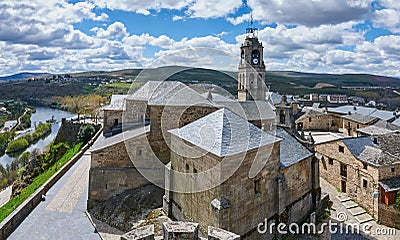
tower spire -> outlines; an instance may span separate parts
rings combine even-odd
[[[254,28],[253,16],[251,11],[250,15],[250,19],[247,29],[246,27],[246,32],[248,37],[255,37],[255,35],[258,29],[255,26]]]

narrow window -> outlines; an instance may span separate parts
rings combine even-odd
[[[195,167],[194,172],[194,173],[198,173],[198,171]]]
[[[138,148],[137,151],[137,155],[138,157],[142,156],[142,149]]]
[[[254,182],[254,191],[255,195],[257,195],[261,194],[261,183],[260,179],[256,180]]]
[[[114,126],[117,126],[119,122],[118,119],[114,119]]]
[[[333,165],[333,159],[331,158],[329,158],[328,163],[331,165]]]
[[[368,164],[364,163],[363,164],[363,169],[367,170],[368,168]]]
[[[344,147],[343,146],[339,146],[339,152],[344,153]]]
[[[309,122],[313,121],[312,120],[311,116],[310,118],[309,116]]]
[[[395,168],[393,166],[391,169],[392,174],[393,173],[395,172]]]
[[[186,172],[189,172],[189,165],[187,163],[185,167],[186,168]]]
[[[363,179],[363,187],[364,189],[368,188],[368,181],[365,179]]]

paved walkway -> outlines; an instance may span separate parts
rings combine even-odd
[[[0,207],[1,207],[9,201],[12,194],[12,187],[10,186],[4,189],[5,190],[0,191]]]
[[[87,151],[78,161],[47,193],[46,200],[38,205],[34,210],[21,224],[8,239],[50,239],[101,239],[85,214],[87,195],[89,170],[90,164],[90,155]]]

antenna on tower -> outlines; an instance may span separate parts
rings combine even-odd
[[[251,11],[250,15],[250,19],[247,29],[246,27],[246,32],[249,37],[255,37],[256,33],[258,30],[258,28],[254,27],[253,16]]]

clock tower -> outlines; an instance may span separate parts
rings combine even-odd
[[[256,34],[257,29],[252,26],[246,29],[247,36],[244,42],[241,46],[241,57],[238,70],[239,70],[238,77],[238,101],[243,101],[266,100],[265,67],[263,59],[263,48],[262,43],[260,43]]]

